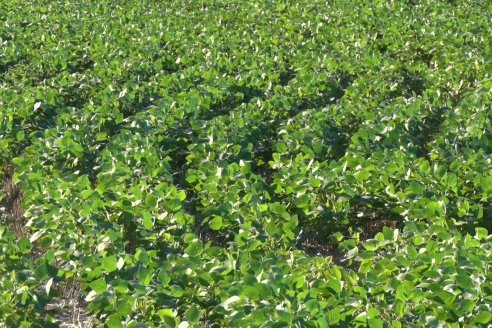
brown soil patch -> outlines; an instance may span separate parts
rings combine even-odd
[[[303,251],[312,256],[319,256],[326,257],[331,256],[334,264],[345,267],[347,264],[344,260],[344,256],[337,248],[337,247],[327,240],[322,240],[315,238],[309,238],[304,240],[300,246]]]
[[[17,234],[18,237],[26,235],[24,215],[24,211],[22,207],[22,196],[20,188],[15,184],[13,180],[14,170],[14,166],[8,166],[4,169],[3,194],[4,198],[2,199],[1,206],[4,207],[5,224],[13,231]]]
[[[364,241],[369,239],[373,239],[377,233],[382,232],[385,226],[394,229],[397,227],[398,222],[393,220],[380,219],[378,220],[372,220],[368,222],[361,227],[361,239]]]

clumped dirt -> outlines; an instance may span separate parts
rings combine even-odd
[[[309,255],[313,256],[332,257],[333,263],[342,267],[349,268],[349,265],[345,258],[344,254],[338,249],[337,245],[333,244],[326,236],[322,238],[315,236],[310,236],[312,237],[305,238],[298,246]],[[374,238],[377,233],[382,232],[384,227],[388,227],[394,229],[398,227],[398,221],[387,219],[373,219],[367,221],[357,228],[360,233],[360,241],[363,242]],[[351,268],[356,270],[357,265]]]
[[[22,206],[22,196],[20,188],[13,182],[14,166],[8,166],[4,170],[3,174],[4,178],[3,185],[3,198],[0,205],[4,208],[4,216],[5,220],[4,224],[17,234],[18,237],[26,235],[24,213]]]
[[[319,256],[326,257],[331,256],[334,264],[345,267],[347,263],[344,260],[344,256],[337,248],[337,247],[327,240],[321,240],[317,238],[309,238],[304,240],[300,246],[303,251],[312,256]]]
[[[364,240],[373,239],[377,233],[382,232],[385,226],[395,230],[396,226],[397,228],[398,222],[394,220],[383,219],[380,219],[376,220],[372,220],[363,225],[361,229],[361,239]]]
[[[60,323],[60,327],[81,328],[91,328],[96,326],[94,321],[95,317],[93,316],[87,315],[87,304],[82,296],[82,289],[80,283],[74,279],[65,281],[57,286],[59,297],[56,301],[48,304],[48,310],[56,311],[56,320]]]

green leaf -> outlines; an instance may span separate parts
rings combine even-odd
[[[158,276],[163,286],[167,286],[171,280],[169,275],[166,271],[162,270],[161,270]]]
[[[161,320],[162,320],[170,327],[175,327],[176,325],[175,317],[176,317],[175,313],[170,309],[161,309],[157,311],[157,313]]]
[[[406,308],[405,302],[399,301],[401,300],[396,300],[394,303],[393,307],[395,314],[399,317],[397,318],[401,318],[404,316]]]
[[[213,230],[220,230],[222,228],[223,224],[223,222],[222,217],[216,216],[209,222],[209,227]]]
[[[475,229],[475,237],[477,240],[481,240],[486,238],[488,236],[488,232],[486,228],[478,227],[476,228]]]
[[[22,253],[26,254],[30,252],[32,248],[32,245],[28,238],[24,236],[23,236],[18,240],[17,244],[19,248],[19,249]]]
[[[121,321],[121,316],[118,314],[114,314],[110,316],[109,316],[105,323],[108,328],[122,328],[124,327]]]
[[[369,319],[368,320],[368,326],[371,328],[382,328],[384,327],[383,322],[381,319],[373,318]]]
[[[443,301],[445,305],[449,306],[452,305],[456,297],[455,295],[449,292],[442,290],[437,292],[437,296]]]
[[[103,132],[101,132],[97,134],[96,137],[96,141],[103,141],[107,139],[107,133]]]
[[[340,309],[336,308],[328,312],[327,317],[329,324],[334,325],[340,322],[341,318],[341,316]]]
[[[369,251],[373,251],[377,250],[379,246],[379,242],[376,240],[369,240],[363,244],[364,248]]]
[[[29,296],[29,294],[28,293],[24,291],[22,294],[21,299],[21,304],[24,305],[25,305]]]
[[[101,266],[103,270],[109,273],[117,270],[117,259],[115,256],[112,256],[104,258],[103,259],[101,262]]]
[[[136,252],[135,253],[135,259],[139,262],[145,265],[149,263],[149,256],[146,250],[142,248],[138,248]]]
[[[98,294],[102,294],[103,293],[107,290],[107,286],[106,282],[104,278],[101,278],[94,281],[89,284],[90,288]]]
[[[400,321],[394,320],[391,322],[391,326],[389,327],[396,328],[400,328],[402,327],[402,323]]]
[[[340,294],[341,290],[342,290],[342,286],[340,281],[334,279],[327,282],[326,286],[337,294],[337,295]]]
[[[426,160],[422,162],[419,167],[420,171],[421,171],[426,174],[429,174],[431,170],[429,162]]]
[[[154,223],[152,219],[152,215],[148,212],[146,211],[142,213],[143,221],[143,225],[145,229],[150,230],[154,227]]]
[[[380,312],[375,308],[369,308],[369,311],[368,309],[367,315],[369,319],[376,318],[379,316]]]
[[[231,308],[231,304],[238,302],[238,301],[242,299],[239,296],[235,295],[233,295],[221,303],[220,306],[222,306],[224,309],[229,310]]]
[[[186,192],[182,190],[178,192],[178,200],[182,202],[183,201],[186,199]]]
[[[200,313],[198,309],[195,305],[192,305],[187,311],[185,315],[186,319],[191,322],[198,322],[200,318]]]
[[[393,230],[385,226],[384,228],[383,226],[383,231],[384,239],[390,241],[392,241],[394,236]]]
[[[397,299],[403,302],[405,302],[407,298],[407,297],[414,289],[414,285],[409,281],[402,281],[397,287],[395,295]]]
[[[473,288],[473,282],[469,275],[465,272],[464,273],[460,273],[456,278],[457,285],[462,288]]]
[[[287,152],[287,147],[285,143],[282,142],[275,144],[275,148],[278,153],[282,154]]]
[[[185,253],[189,255],[190,257],[194,257],[198,256],[202,253],[203,249],[202,243],[198,241],[192,243],[185,249]]]
[[[366,180],[371,176],[371,172],[368,170],[363,170],[358,172],[354,175],[354,176],[357,182],[362,182]]]
[[[319,188],[321,184],[321,181],[319,179],[315,178],[310,178],[309,181],[310,186],[314,188]]]
[[[416,235],[412,240],[413,244],[417,246],[422,245],[424,242],[424,240],[422,236],[420,235]]]
[[[117,279],[112,281],[111,280],[110,284],[113,288],[116,291],[123,294],[126,294],[129,290],[127,282],[125,280]]]
[[[155,208],[157,205],[157,199],[154,195],[150,194],[147,194],[145,200],[145,204],[150,208]]]
[[[19,131],[16,135],[17,142],[18,140],[19,142],[24,140],[25,138],[25,132],[23,131]]]
[[[476,315],[475,320],[476,321],[482,324],[487,324],[491,322],[492,322],[492,316],[491,312],[487,311],[481,311]]]
[[[124,297],[119,297],[116,302],[116,307],[117,313],[123,317],[127,317],[130,313],[132,313],[135,303],[136,305],[135,298],[131,296],[122,296]]]

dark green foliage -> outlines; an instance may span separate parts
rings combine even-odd
[[[285,1],[202,0],[152,1],[31,1],[3,0],[0,5],[0,169],[15,167],[14,176],[0,175],[5,184],[11,179],[20,186],[25,227],[13,232],[12,195],[6,186],[0,193],[0,325],[11,327],[55,327],[64,322],[63,310],[53,306],[67,299],[66,286],[78,286],[82,311],[106,327],[481,327],[492,325],[492,240],[486,229],[492,229],[492,80],[492,28],[489,1]]]

